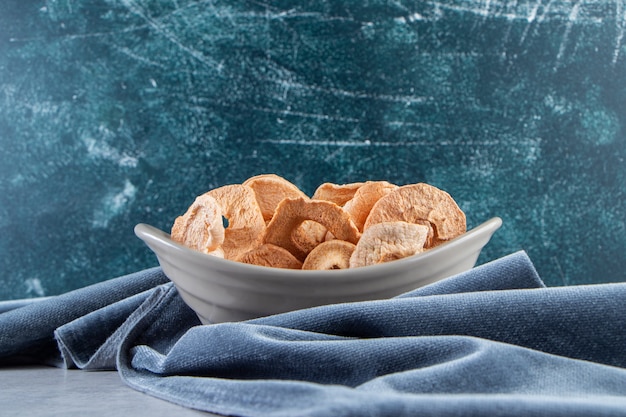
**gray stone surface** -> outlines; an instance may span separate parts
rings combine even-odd
[[[88,372],[47,367],[16,367],[14,368],[0,368],[0,404],[2,404],[2,415],[15,417],[90,416],[96,417],[115,416],[148,416],[152,417],[181,416],[213,416],[214,414],[197,411],[179,406],[136,391],[125,385],[115,371],[97,372]]]
[[[624,1],[506,1],[480,0],[409,1],[320,1],[58,0],[54,1],[6,0],[0,4],[0,299],[51,295],[156,264],[155,256],[133,235],[133,225],[142,221],[167,230],[198,193],[269,171],[283,175],[310,194],[319,183],[385,179],[400,184],[425,181],[449,191],[467,213],[470,228],[497,214],[505,223],[481,256],[481,262],[525,248],[549,286],[625,280],[625,153],[626,65]]]

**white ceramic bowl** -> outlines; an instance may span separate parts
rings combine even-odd
[[[467,270],[473,268],[481,251],[502,223],[500,218],[495,217],[462,235],[431,250],[406,258],[381,264],[353,269],[322,271],[280,269],[239,263],[204,254],[190,249],[171,240],[170,235],[149,225],[139,223],[135,228],[135,234],[154,251],[164,272],[177,288],[183,300],[196,312],[203,324],[244,320],[304,308],[328,304],[389,298]]]

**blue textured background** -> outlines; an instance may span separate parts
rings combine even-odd
[[[52,0],[3,0],[0,9],[0,299],[55,294],[156,264],[156,258],[133,234],[133,225],[142,221],[167,230],[198,193],[260,173],[273,172],[285,176],[310,194],[319,183],[384,179],[400,184],[425,181],[450,192],[467,214],[470,228],[497,214],[505,223],[481,256],[481,262],[525,248],[548,284],[557,285],[625,280],[625,229],[626,5],[624,1],[494,0],[392,1]]]

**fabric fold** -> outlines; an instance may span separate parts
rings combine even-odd
[[[126,332],[127,328],[132,327],[134,323],[133,317],[140,316],[166,288],[170,288],[173,284],[169,283],[153,289],[148,290],[95,311],[57,328],[54,334],[66,368],[79,368],[85,370],[112,370],[116,368],[116,358],[120,343]]]
[[[619,284],[556,288],[545,288],[525,253],[519,252],[391,300],[329,305],[244,322],[191,327],[171,345],[155,348],[149,338],[139,343],[128,337],[117,361],[123,380],[136,389],[185,406],[225,415],[252,416],[374,416],[463,415],[624,415],[626,380],[624,345],[626,333],[614,326],[623,316],[626,286]],[[140,335],[155,334],[152,319],[145,318]],[[165,304],[148,315],[167,316]]]
[[[33,363],[44,363],[60,366],[64,365],[53,334],[57,328],[69,322],[99,309],[110,305],[169,281],[160,268],[155,267],[102,282],[17,308],[0,314],[0,364]]]

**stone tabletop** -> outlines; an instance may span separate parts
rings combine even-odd
[[[3,415],[15,417],[44,417],[61,416],[66,417],[81,416],[103,417],[132,416],[168,417],[170,416],[185,417],[216,416],[215,414],[198,411],[176,405],[134,390],[127,386],[115,371],[88,372],[40,366],[0,368],[0,401]]]
[[[624,159],[626,152],[626,5],[623,0],[545,1],[442,0],[390,2],[386,1],[60,0],[3,0],[0,7],[0,299],[48,296],[157,264],[155,256],[133,235],[133,226],[141,221],[167,230],[197,195],[211,188],[270,172],[285,176],[309,194],[322,182],[349,182],[380,178],[399,184],[427,182],[449,191],[467,215],[470,228],[496,215],[505,223],[482,253],[479,263],[524,248],[549,286],[626,280],[626,185]]]

